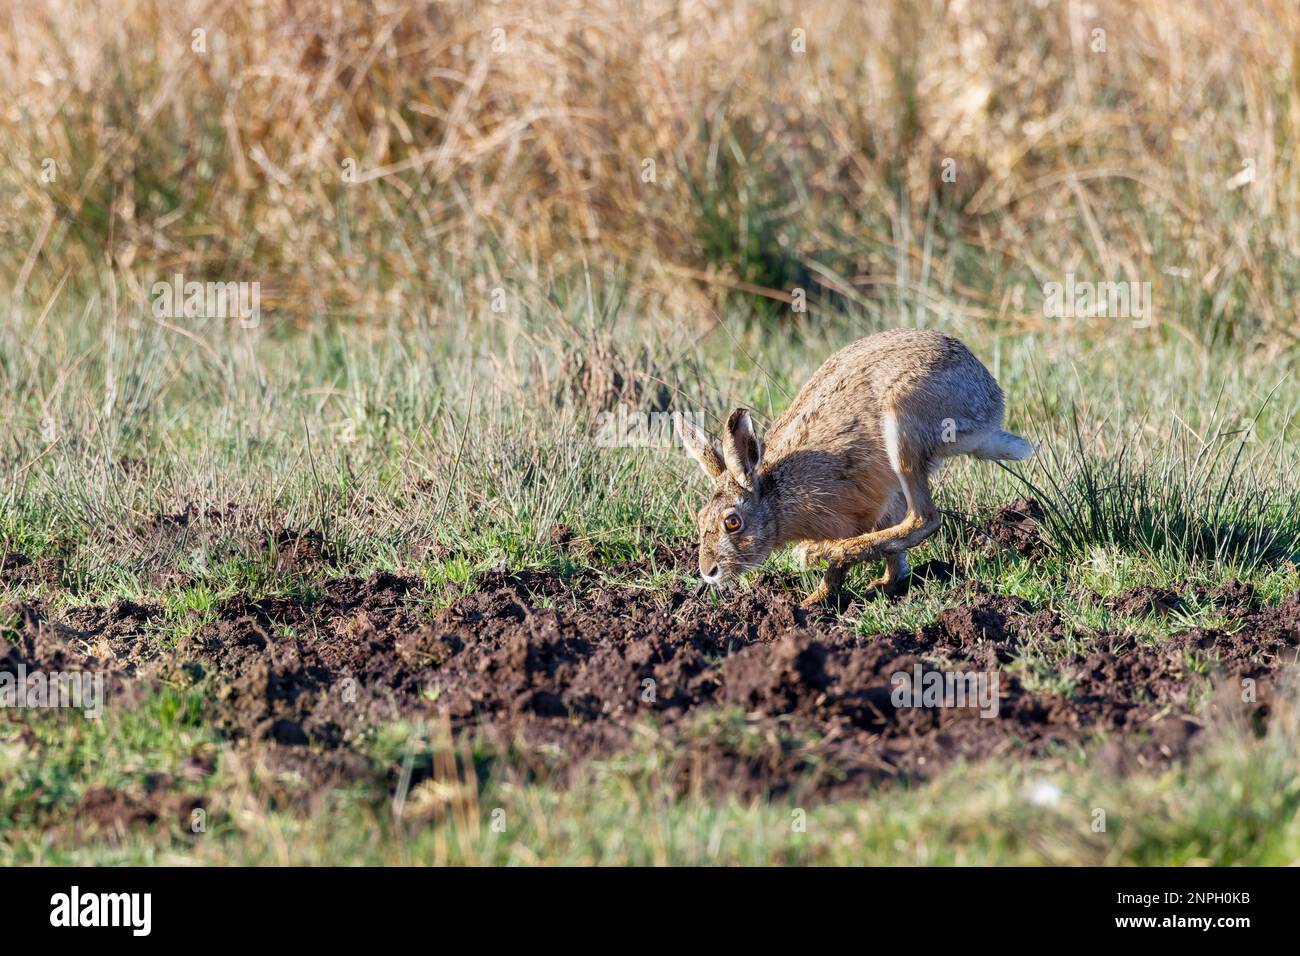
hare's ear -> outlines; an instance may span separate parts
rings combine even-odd
[[[683,445],[690,456],[699,464],[710,480],[716,480],[724,472],[724,464],[709,438],[687,414],[677,416],[679,434]]]
[[[723,455],[728,471],[736,482],[751,492],[758,490],[757,475],[762,455],[762,444],[754,429],[749,410],[745,408],[737,408],[728,419],[726,431],[722,439]]]

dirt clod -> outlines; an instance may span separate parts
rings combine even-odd
[[[1028,558],[1042,557],[1050,551],[1050,546],[1044,535],[1040,525],[1045,517],[1045,511],[1037,500],[1030,498],[1021,498],[999,509],[990,520],[985,530],[989,541],[988,551],[994,553],[1002,548]]]

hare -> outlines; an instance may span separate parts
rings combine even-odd
[[[941,520],[930,493],[929,478],[946,458],[963,454],[982,459],[1024,460],[1035,451],[1029,441],[1001,429],[1005,398],[992,375],[960,340],[933,330],[897,329],[862,338],[831,356],[814,374],[763,438],[758,437],[748,409],[738,408],[729,416],[719,454],[705,433],[683,418],[682,443],[713,482],[712,498],[698,514],[700,573],[707,584],[718,585],[759,566],[773,550],[794,543],[804,567],[821,560],[829,565],[819,586],[803,603],[808,607],[837,596],[847,572],[854,564],[884,558],[885,574],[871,583],[868,593],[902,594],[908,586],[907,552],[936,532]]]

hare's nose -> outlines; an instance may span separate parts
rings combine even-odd
[[[718,579],[718,565],[714,564],[707,569],[701,566],[701,572],[704,579],[710,583],[713,583]]]

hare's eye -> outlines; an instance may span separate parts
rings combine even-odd
[[[743,523],[742,519],[737,514],[733,513],[724,517],[723,522],[724,529],[729,533],[735,533],[741,530]]]

